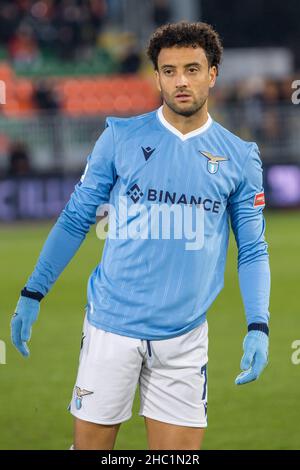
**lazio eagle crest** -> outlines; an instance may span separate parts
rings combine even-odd
[[[208,159],[207,164],[207,169],[209,173],[214,174],[218,171],[219,166],[219,162],[230,160],[226,157],[218,156],[214,156],[214,155],[207,151],[199,151],[200,153]]]

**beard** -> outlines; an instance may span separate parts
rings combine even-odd
[[[195,101],[189,105],[188,104],[188,108],[182,108],[178,105],[169,97],[166,97],[162,92],[162,98],[169,108],[175,113],[182,116],[186,117],[190,117],[192,116],[201,110],[205,104],[207,100],[207,96],[200,99],[196,102]]]

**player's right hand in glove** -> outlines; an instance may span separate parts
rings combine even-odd
[[[40,300],[44,297],[40,293],[28,291],[25,287],[22,291],[16,307],[15,313],[12,318],[11,323],[11,339],[13,344],[24,357],[28,357],[30,353],[27,344],[31,336],[31,331],[33,323],[37,320],[40,308]]]
[[[248,383],[258,379],[263,370],[267,366],[268,360],[268,350],[269,346],[268,329],[267,325],[263,324],[252,324],[253,326],[246,336],[243,343],[244,354],[241,361],[241,367],[242,371],[235,380],[235,384],[240,385]]]

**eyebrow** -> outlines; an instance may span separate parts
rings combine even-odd
[[[185,69],[187,67],[196,66],[200,67],[203,66],[199,63],[197,62],[194,62],[190,63],[184,65]],[[162,69],[167,68],[176,68],[176,66],[174,65],[169,64],[165,64],[161,66]]]

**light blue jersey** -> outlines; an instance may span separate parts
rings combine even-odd
[[[210,118],[203,127],[184,135],[166,121],[161,109],[133,118],[108,118],[106,128],[98,140],[88,160],[85,172],[45,243],[36,267],[27,284],[28,289],[38,291],[45,295],[79,247],[90,227],[95,222],[97,208],[108,202],[114,210],[116,229],[114,235],[106,239],[101,261],[90,276],[88,283],[88,320],[93,326],[119,334],[147,340],[165,339],[181,335],[205,321],[207,311],[223,286],[230,220],[238,246],[238,264],[240,285],[248,323],[268,323],[270,277],[267,245],[264,239],[265,224],[262,212],[264,205],[261,162],[256,144],[243,141]],[[178,221],[169,227],[169,237],[163,237],[161,228],[153,232],[148,216],[153,208],[160,210],[162,206],[173,209],[179,218],[184,208],[190,208],[193,226],[197,228],[197,208],[201,208],[203,235],[200,247],[188,249],[186,232],[178,236]],[[140,227],[137,206],[145,210],[143,222],[149,223],[142,236],[136,236]]]

